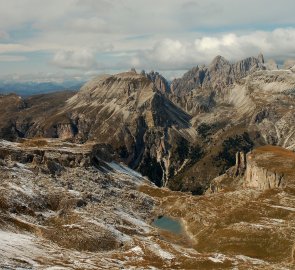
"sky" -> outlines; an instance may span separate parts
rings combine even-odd
[[[114,73],[135,67],[138,71],[142,69],[159,71],[171,79],[194,66],[210,63],[215,56],[222,55],[230,61],[234,61],[263,53],[266,59],[274,59],[280,63],[289,58],[295,58],[295,0],[289,0],[187,0],[49,0],[0,0],[0,79],[12,80],[60,81],[73,78],[84,79],[100,73]]]

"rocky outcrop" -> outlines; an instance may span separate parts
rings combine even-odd
[[[198,66],[193,68],[187,72],[181,77],[183,78],[174,79],[171,84],[171,91],[174,95],[179,96],[183,96],[185,95],[194,89],[201,87],[203,83],[205,76],[206,72],[206,68],[204,67],[198,67]]]
[[[170,92],[170,87],[169,83],[162,75],[157,72],[151,71],[152,72],[148,73],[143,72],[142,74],[143,74],[154,83],[155,87],[162,93],[165,94],[169,94]]]
[[[235,177],[239,176],[244,175],[245,171],[247,167],[247,161],[246,154],[243,152],[237,152],[236,155],[236,163],[234,167],[234,175]]]
[[[261,190],[265,190],[275,188],[284,188],[288,186],[294,186],[295,182],[294,180],[295,172],[295,153],[280,147],[272,146],[265,146],[254,149],[246,155],[242,152],[237,152],[236,157],[236,165],[231,168],[224,174],[216,178],[210,183],[210,187],[207,191],[208,194],[233,189],[238,190],[242,190],[245,188],[253,188]]]
[[[245,175],[245,186],[248,187],[258,188],[264,190],[272,188],[282,187],[285,185],[284,180],[284,173],[278,173],[267,168],[259,167],[256,163],[251,161],[248,165]]]
[[[13,163],[32,164],[38,170],[50,173],[53,175],[58,174],[66,168],[82,167],[85,168],[93,166],[98,168],[102,166],[108,167],[104,161],[110,161],[118,159],[110,146],[103,144],[96,144],[92,143],[86,144],[82,147],[76,144],[71,144],[55,139],[45,140],[47,139],[35,139],[33,140],[23,140],[19,143],[14,143],[6,141],[0,141],[0,158],[6,162]]]
[[[273,188],[282,188],[294,185],[294,179],[295,173],[294,169],[295,159],[295,153],[291,151],[279,147],[271,146],[265,146],[254,150],[254,151],[247,154],[247,166],[244,177],[244,187],[250,187],[257,188],[263,190]]]

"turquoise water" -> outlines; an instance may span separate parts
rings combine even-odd
[[[180,234],[182,231],[182,226],[180,222],[179,221],[166,216],[161,216],[159,217],[153,221],[152,225],[161,229],[169,231],[176,234]]]

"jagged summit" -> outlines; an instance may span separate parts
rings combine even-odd
[[[265,63],[264,56],[261,52],[260,54],[259,54],[257,59],[258,59],[260,63],[264,64]]]
[[[230,65],[230,62],[227,60],[222,56],[219,55],[215,57],[210,64],[209,67],[216,68],[221,68],[225,66],[226,65]]]
[[[130,72],[137,73],[136,69],[133,67],[132,67],[130,71]]]
[[[207,66],[199,67],[195,67],[183,75],[183,77],[178,79],[173,80],[171,84],[171,90],[174,94],[178,96],[182,96],[188,94],[192,90],[199,88],[208,89],[219,90],[221,91],[230,85],[234,84],[236,81],[241,79],[258,70],[265,70],[264,62],[264,58],[262,54],[257,57],[249,57],[239,61],[235,63],[231,63],[223,57],[219,55],[215,57],[211,63]]]

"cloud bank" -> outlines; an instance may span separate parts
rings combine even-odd
[[[37,0],[0,0],[0,74],[35,72],[55,73],[60,71],[68,73],[94,73],[128,69],[133,66],[139,69],[153,69],[169,71],[186,69],[196,65],[210,62],[217,55],[222,55],[232,61],[263,52],[267,58],[272,58],[278,61],[283,61],[288,58],[295,58],[295,18],[294,14],[295,4],[294,0],[283,0],[270,3],[270,0],[250,0],[246,1],[238,0],[182,0],[152,0],[148,1],[142,0],[62,0],[41,1]]]
[[[261,51],[268,58],[273,58],[279,61],[282,61],[286,58],[295,58],[295,49],[294,45],[295,39],[295,28],[279,28],[272,31],[255,31],[250,33],[238,35],[234,33],[228,33],[216,36],[205,36],[198,38],[191,42],[171,39],[164,39],[158,42],[149,50],[139,52],[137,56],[137,66],[143,66],[147,65],[151,67],[154,63],[159,69],[180,69],[187,68],[194,65],[202,63],[207,64],[217,55],[221,55],[230,60],[235,61],[246,57],[258,55]]]

